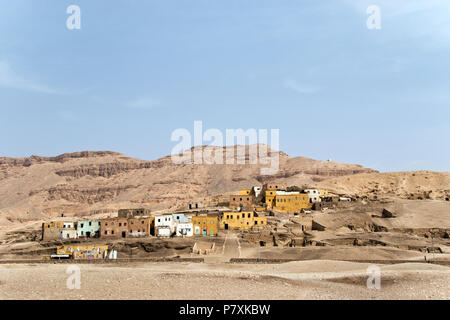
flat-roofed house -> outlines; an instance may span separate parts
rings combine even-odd
[[[42,240],[52,240],[61,239],[61,234],[63,227],[63,222],[61,221],[56,221],[52,222],[44,223],[42,225]]]
[[[299,212],[303,209],[309,209],[313,206],[309,202],[307,193],[294,192],[276,191],[273,208],[276,210],[295,213],[295,212]]]
[[[151,235],[151,231],[153,222],[154,221],[154,217],[144,217],[140,218],[129,218],[128,221],[128,237],[146,237]]]
[[[158,236],[163,237],[167,237],[172,236],[175,231],[175,226],[174,219],[173,215],[169,214],[165,215],[159,215],[155,216],[154,220],[155,230],[155,235]]]
[[[231,195],[230,198],[230,202],[229,207],[233,210],[247,210],[251,209],[254,201],[254,199],[253,195]]]
[[[310,204],[318,202],[321,202],[321,199],[319,190],[315,189],[306,189],[302,191],[307,194],[308,194],[308,200]]]
[[[193,215],[192,220],[194,235],[197,236],[217,236],[217,235],[219,228],[219,221],[217,216],[209,215],[197,215],[199,216],[194,216]]]
[[[193,236],[193,224],[190,222],[186,223],[177,223],[176,226],[176,236],[180,236],[189,237]]]
[[[81,220],[77,222],[77,234],[79,238],[96,238],[100,237],[100,233],[101,221],[99,220]]]
[[[128,223],[127,218],[122,218],[116,217],[114,218],[106,218],[101,220],[101,227],[100,238],[125,238],[127,237],[128,229]]]
[[[267,218],[260,216],[252,211],[248,211],[244,212],[224,212],[221,219],[220,224],[220,229],[229,230],[244,230],[253,228],[255,226],[262,226],[267,225]]]

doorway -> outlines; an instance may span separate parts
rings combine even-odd
[[[126,231],[122,231],[122,238],[126,238]]]

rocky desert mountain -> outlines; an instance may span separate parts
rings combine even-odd
[[[210,165],[206,164],[174,164],[170,156],[151,161],[135,159],[116,152],[106,151],[88,151],[64,154],[54,157],[0,158],[0,225],[17,222],[48,218],[58,216],[86,215],[113,212],[120,208],[147,208],[157,210],[182,206],[192,201],[203,201],[209,197],[272,181],[299,186],[324,187],[344,195],[355,195],[370,198],[385,195],[390,195],[404,198],[449,199],[450,173],[423,172],[383,173],[357,165],[326,161],[319,161],[304,157],[290,157],[282,152],[278,152],[280,164],[278,173],[270,176],[261,175],[260,168],[269,165],[249,164],[249,151],[248,146],[245,153],[245,164]],[[239,157],[235,151],[235,160]],[[188,151],[193,156],[193,149]],[[275,152],[269,149],[269,154]]]
[[[89,151],[63,154],[55,157],[0,158],[0,224],[8,224],[8,222],[42,219],[62,215],[86,215],[111,211],[126,207],[142,207],[157,210],[165,208],[172,208],[207,197],[237,190],[275,180],[293,185],[310,185],[327,179],[364,173],[375,173],[376,171],[357,165],[345,164],[328,161],[319,161],[303,157],[291,157],[279,151],[280,169],[276,175],[270,176],[261,175],[260,168],[268,165],[256,164],[248,164],[248,147],[245,154],[246,164],[209,165],[205,164],[174,164],[170,156],[152,161],[146,161],[132,158],[116,152],[104,151]]]

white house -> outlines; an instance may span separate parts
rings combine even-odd
[[[174,219],[172,215],[158,215],[160,216],[155,216],[155,228],[158,227],[167,227],[172,231],[170,232],[174,232],[175,222],[174,224]]]
[[[75,228],[75,222],[63,222],[63,228],[61,232],[61,238],[64,239],[74,239],[78,238],[78,234],[76,229]]]
[[[321,202],[321,199],[319,195],[319,191],[316,189],[307,189],[303,191],[308,194],[308,197],[309,203]]]
[[[193,236],[193,224],[191,223],[178,223],[176,227],[176,236],[185,236],[189,237]]]
[[[170,237],[172,233],[169,227],[157,227],[155,228],[156,236],[161,237]]]
[[[78,235],[76,230],[74,229],[62,229],[61,234],[62,232],[61,238],[64,239],[74,239],[78,238]]]
[[[174,233],[175,229],[175,224],[173,215],[157,215],[159,216],[155,216],[155,234],[158,236],[166,237],[171,235]]]
[[[73,222],[63,222],[63,228],[66,229],[75,229],[75,223]]]

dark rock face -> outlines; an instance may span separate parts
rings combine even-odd
[[[382,214],[382,218],[395,218],[395,215],[393,213],[386,209],[383,209]]]

